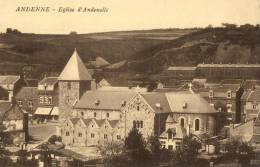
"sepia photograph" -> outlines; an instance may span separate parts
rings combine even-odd
[[[260,0],[98,0],[0,0],[0,167],[260,167]]]

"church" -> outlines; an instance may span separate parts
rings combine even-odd
[[[175,123],[179,124],[184,133],[189,131],[198,135],[206,133],[210,135],[215,135],[216,131],[216,127],[217,111],[204,100],[200,95],[193,92],[173,92],[169,93],[151,92],[144,91],[140,88],[132,89],[128,88],[122,89],[97,89],[97,85],[86,67],[75,50],[72,56],[58,78],[59,93],[60,129],[60,134],[62,138],[62,142],[66,145],[79,146],[96,146],[107,142],[116,141],[123,141],[132,128],[137,128],[146,140],[151,136],[159,136],[164,133]],[[171,122],[168,117],[171,117]]]

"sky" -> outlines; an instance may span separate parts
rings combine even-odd
[[[223,23],[234,23],[239,25],[248,23],[251,24],[260,24],[260,0],[0,0],[0,4],[1,8],[0,13],[0,32],[5,32],[7,27],[14,28],[26,33],[57,34],[66,34],[72,31],[80,33],[105,32],[108,31],[131,30],[138,30],[164,28],[181,28],[204,27],[210,24],[214,26],[219,26]],[[77,9],[79,7],[83,7],[108,8],[108,12],[104,13],[81,13],[77,12],[69,13],[63,13],[57,12],[58,7],[69,7]],[[19,7],[35,7],[37,6],[43,6],[57,10],[46,13],[34,12],[16,12],[15,10]]]

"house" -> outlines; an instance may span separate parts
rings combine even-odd
[[[10,102],[12,101],[12,99],[19,90],[21,87],[25,85],[25,81],[19,76],[15,75],[4,75],[0,76],[0,87],[3,92],[3,90],[7,93],[3,93],[7,96],[3,96],[1,100],[6,100]]]
[[[160,143],[161,141],[162,148],[166,148],[170,150],[175,150],[179,148],[182,142],[184,137],[187,136],[187,132],[186,129],[177,122],[175,121],[171,115],[170,114],[167,118],[166,123],[166,129],[159,137]]]
[[[255,89],[246,90],[243,94],[241,98],[241,109],[242,111],[241,116],[242,114],[243,121],[245,121],[257,118],[260,112],[260,89],[258,88],[253,88]]]
[[[21,109],[26,111],[28,112],[30,117],[32,117],[34,114],[38,106],[38,91],[37,87],[22,87],[15,96],[16,103],[18,104]]]
[[[26,142],[28,142],[29,137],[28,130],[28,113],[20,108],[14,100],[13,103],[4,101],[6,102],[0,102],[0,124],[4,126],[5,127],[4,129],[2,138],[5,144],[20,144]]]
[[[239,84],[212,84],[198,90],[197,91],[203,98],[207,100],[210,105],[215,106],[215,108],[219,110],[219,111],[226,112],[229,114],[229,119],[231,123],[237,123],[241,121],[241,108],[240,99],[244,91],[243,87]]]
[[[37,92],[38,90],[38,106],[34,114],[35,118],[43,120],[46,119],[55,119],[57,120],[59,115],[58,108],[58,98],[59,94],[58,83],[58,78],[56,77],[46,77],[38,83]]]

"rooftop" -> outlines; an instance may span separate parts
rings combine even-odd
[[[0,85],[4,85],[15,84],[20,78],[20,76],[12,75],[8,75],[4,76],[0,76]]]
[[[89,91],[85,92],[85,93],[77,103],[76,102],[75,108],[83,108],[96,109],[115,110],[120,110],[124,107],[122,104],[124,101],[127,102],[136,94],[134,91],[107,91],[98,90],[94,91]]]
[[[187,70],[191,71],[196,70],[197,67],[172,67],[174,66],[170,67],[167,69],[168,71],[175,70],[186,70],[189,71]]]
[[[37,99],[38,95],[37,87],[22,87],[16,95],[15,97],[18,99],[28,99],[26,100],[33,99]]]
[[[40,84],[38,85],[54,85],[58,82],[58,78],[56,77],[46,77],[38,83]]]
[[[88,71],[78,54],[76,50],[77,49],[75,49],[73,54],[66,65],[58,78],[58,80],[64,80],[66,81],[71,80],[73,81],[92,80],[92,76],[91,75]]]
[[[217,111],[213,108],[215,107],[210,106],[208,102],[198,94],[176,93],[166,93],[166,96],[172,112],[183,113],[196,113],[200,114],[211,113],[217,113]]]
[[[239,68],[243,67],[256,68],[254,67],[260,68],[260,64],[198,64],[197,67],[226,67],[224,68],[230,67],[234,67]]]
[[[153,109],[156,113],[167,113],[171,112],[171,110],[169,104],[165,95],[165,93],[159,93],[155,92],[157,93],[147,93],[141,94],[148,103]]]

